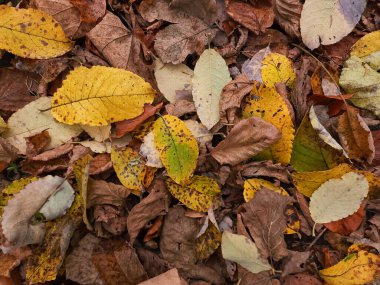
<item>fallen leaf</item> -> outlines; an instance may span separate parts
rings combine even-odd
[[[220,117],[219,103],[221,94],[223,88],[231,79],[228,67],[223,59],[218,52],[212,49],[207,49],[202,54],[195,65],[194,74],[192,81],[193,85],[193,97],[198,116],[203,125],[210,129],[219,121]]]
[[[362,14],[366,6],[366,1],[362,0],[342,2],[335,2],[328,0],[316,1],[310,0],[306,0],[301,13],[300,25],[302,40],[307,47],[312,50],[316,48],[321,44],[326,45],[332,44],[337,42],[350,33],[359,21]]]
[[[267,46],[256,53],[249,59],[246,60],[243,64],[242,69],[242,73],[247,76],[248,79],[252,81],[257,81],[261,83],[263,82],[262,79],[261,72],[262,62],[265,56],[272,52],[271,51],[269,47],[270,46]],[[251,88],[250,92],[253,89]]]
[[[162,180],[157,180],[154,186],[149,195],[145,198],[139,203],[133,207],[129,214],[127,218],[127,227],[130,238],[131,245],[133,244],[139,233],[142,228],[149,222],[158,216],[164,215],[168,211],[169,203],[169,196],[167,192],[166,193],[166,188]]]
[[[324,183],[315,191],[313,193],[310,199],[310,205],[309,205],[311,216],[316,223],[327,223],[345,218],[350,215],[356,212],[359,208],[363,199],[367,196],[369,187],[367,180],[364,175],[359,174],[352,172],[344,174],[340,179],[331,179]]]
[[[275,16],[273,9],[270,5],[265,5],[265,3],[261,6],[257,3],[254,5],[234,0],[226,0],[226,11],[229,16],[236,21],[241,24],[248,29],[256,34],[265,33],[266,29],[272,26]]]
[[[379,39],[380,31],[374,31],[369,33],[364,36],[353,45],[351,49],[351,56],[356,56],[360,58],[366,58],[367,56],[372,54],[380,50],[380,43]]]
[[[262,179],[255,178],[251,178],[244,181],[244,193],[243,191],[244,200],[247,202],[254,198],[256,192],[262,189],[263,188],[276,192],[284,196],[289,196],[289,194],[282,187],[278,186],[276,186],[272,183],[266,180]]]
[[[62,87],[55,92],[52,101],[51,111],[55,119],[66,124],[73,124],[77,123],[94,126],[104,126],[117,121],[133,118],[143,113],[143,108],[145,103],[152,103],[155,93],[152,87],[140,77],[129,71],[114,68],[99,66],[95,66],[88,68],[81,66],[71,71],[64,81]],[[85,98],[82,94],[86,94]]]
[[[175,285],[187,285],[188,283],[182,279],[180,277],[177,269],[175,268],[168,271],[148,280],[138,284],[139,285],[168,285],[166,284]]]
[[[375,154],[375,148],[373,139],[372,134],[369,128],[363,119],[360,115],[358,110],[350,106],[347,106],[347,110],[342,115],[338,117],[338,126],[337,130],[339,135],[340,140],[343,146],[347,152],[350,159],[361,161],[365,161],[370,164],[374,158]]]
[[[380,257],[376,254],[371,253],[361,250],[356,253],[349,254],[346,258],[340,261],[340,262],[333,266],[319,271],[320,276],[324,279],[327,284],[332,285],[363,285],[372,282],[379,277],[378,270],[380,259]]]
[[[275,126],[257,117],[250,117],[252,118],[245,119],[241,121],[233,127],[225,139],[221,142],[211,151],[211,155],[221,164],[227,164],[236,165],[254,156],[273,145],[275,143],[281,138],[281,134]]]
[[[28,104],[16,112],[9,118],[8,123],[9,130],[5,133],[3,135],[10,143],[19,149],[19,153],[25,154],[26,150],[26,143],[24,139],[25,137],[29,137],[44,130],[48,130],[51,138],[51,141],[47,148],[48,149],[54,148],[66,142],[70,139],[80,134],[82,130],[79,126],[72,126],[64,125],[55,121],[50,112],[43,112],[39,111],[50,108],[50,103],[51,99],[48,97],[42,97]]]
[[[81,127],[90,137],[96,141],[100,142],[104,142],[105,140],[109,139],[111,131],[111,125],[109,124],[110,125],[100,126],[93,126],[81,125]]]
[[[48,131],[45,130],[40,133],[25,138],[26,142],[26,154],[27,158],[31,158],[39,154],[44,148],[48,146],[51,140],[50,136]]]
[[[300,31],[300,20],[302,8],[302,3],[298,0],[275,0],[273,3],[275,15],[275,19],[279,26],[285,30],[287,34],[294,38],[298,38],[301,36]]]
[[[14,256],[9,254],[5,254],[1,252],[0,255],[0,259],[1,263],[0,268],[0,277],[6,277],[10,278],[12,270],[17,267],[20,263],[20,260]],[[13,285],[13,282],[10,283]],[[2,281],[1,278],[0,281]]]
[[[197,142],[191,132],[181,120],[174,116],[169,115],[165,115],[156,120],[153,127],[155,145],[160,155],[160,158],[168,173],[169,177],[173,179],[177,183],[182,185],[187,183],[192,175],[196,165],[199,151]]]
[[[194,102],[193,102],[186,100],[178,100],[176,103],[172,104],[167,104],[165,107],[166,110],[169,115],[174,115],[172,116],[180,117],[188,113],[194,113],[196,112],[196,108],[195,107]]]
[[[210,25],[215,22],[217,14],[217,1],[213,0],[201,0],[195,2],[191,0],[171,0],[170,3],[170,8],[177,9],[181,11],[186,11],[187,14],[201,19],[206,23]]]
[[[254,240],[258,248],[261,257],[266,258],[270,257],[277,261],[288,255],[287,247],[284,238],[284,233],[286,229],[286,220],[284,215],[286,206],[294,199],[288,196],[284,196],[275,192],[264,188],[257,192],[254,198],[241,206],[240,211],[244,224],[248,229]]]
[[[232,261],[236,262],[240,265],[248,270],[253,273],[257,273],[268,270],[272,269],[268,262],[260,257],[258,250],[254,242],[253,242],[246,237],[242,235],[233,234],[228,232],[224,232],[222,236],[222,243],[221,243],[223,258]]]
[[[285,56],[281,54],[275,53],[270,53],[263,57],[261,69],[261,75],[263,83],[267,86],[275,88],[277,83],[285,83],[289,87],[293,87],[296,75],[293,69],[293,65],[291,61]]]
[[[173,267],[165,260],[159,255],[143,247],[137,247],[136,250],[140,260],[148,274],[149,277],[154,277],[163,273],[167,271]]]
[[[264,156],[269,156],[269,159],[274,159],[274,161],[279,162],[286,165],[290,162],[295,131],[289,110],[283,98],[274,89],[260,85],[259,88],[255,87],[252,90],[250,95],[246,101],[246,105],[243,110],[243,118],[254,117],[259,117],[278,128],[281,132],[281,139],[270,147],[266,154],[261,155]]]
[[[200,147],[204,147],[207,143],[211,141],[213,136],[211,132],[201,123],[198,122],[194,120],[185,120],[184,122],[186,126],[191,132],[197,141]]]
[[[155,62],[155,68],[154,73],[157,83],[159,89],[167,100],[172,103],[176,103],[176,90],[192,90],[192,83],[193,71],[188,67],[184,64],[176,64],[176,65],[168,63],[164,65],[158,58]]]
[[[132,190],[134,194],[139,195],[144,188],[143,183],[146,172],[145,164],[143,158],[135,151],[131,148],[126,148],[119,149],[115,148],[111,148],[111,160],[113,164],[114,169],[121,183],[128,189]]]
[[[262,161],[258,162],[251,162],[240,167],[239,167],[241,175],[244,177],[249,177],[247,178],[255,177],[259,177],[264,176],[269,177],[273,177],[284,183],[290,183],[290,175],[288,171],[285,167],[278,163],[279,164],[274,164],[270,161]]]
[[[160,154],[157,149],[154,142],[154,135],[153,131],[150,131],[143,139],[143,144],[141,144],[140,149],[140,154],[144,157],[146,158],[146,165],[152,167],[161,168],[164,166],[163,165],[160,158]]]
[[[213,224],[209,224],[209,225],[204,233],[197,238],[196,248],[197,254],[199,260],[204,260],[210,257],[219,247],[221,243],[222,237],[222,235],[220,231]]]
[[[25,58],[44,59],[56,57],[62,55],[71,50],[74,43],[67,38],[61,26],[49,15],[41,11],[33,9],[18,9],[4,5],[0,5],[0,20],[0,37],[3,39],[0,45],[0,48],[8,51],[14,54]]]
[[[284,281],[284,285],[306,285],[304,284],[311,285],[323,285],[321,281],[320,281],[315,277],[304,273],[300,273],[300,274],[286,276]]]
[[[311,254],[311,252],[309,251],[300,252],[298,251],[293,251],[289,250],[289,256],[283,261],[284,267],[283,265],[283,270],[281,274],[283,277],[288,275],[290,274],[299,273],[305,271],[305,265]]]
[[[220,103],[220,111],[225,113],[228,109],[235,108],[240,108],[243,99],[245,95],[249,94],[252,89],[253,85],[245,74],[239,74],[235,79],[231,81],[226,85],[224,87],[221,94]]]
[[[98,21],[106,12],[106,1],[104,0],[91,1],[83,0],[70,0],[70,1],[75,7],[79,9],[81,16],[81,21],[88,23],[94,23]]]
[[[201,212],[207,212],[208,210],[221,193],[221,191],[216,181],[210,178],[203,176],[194,175],[185,186],[182,186],[173,182],[170,179],[166,180],[166,184],[170,193],[187,207],[193,210]]]
[[[87,198],[86,209],[90,208],[96,205],[109,204],[107,205],[121,206],[124,204],[125,200],[129,195],[131,191],[123,186],[101,180],[96,180],[89,177],[87,188],[88,186],[87,194]],[[92,160],[90,164],[94,161]]]
[[[9,164],[13,161],[17,159],[17,157],[18,149],[11,144],[6,140],[5,139],[0,137],[0,172],[7,168]]]

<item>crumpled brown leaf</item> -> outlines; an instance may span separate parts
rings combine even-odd
[[[106,1],[104,0],[95,0],[97,1],[91,0],[92,1],[84,0],[70,0],[70,3],[74,5],[80,12],[81,17],[81,21],[88,23],[94,23],[96,22],[105,14],[106,10]]]
[[[302,3],[298,0],[274,0],[273,3],[275,15],[276,22],[280,25],[281,28],[285,30],[288,35],[295,38],[300,38],[301,34],[300,33],[300,20],[302,8]]]
[[[87,208],[90,208],[96,205],[109,204],[107,205],[121,206],[124,204],[124,200],[128,197],[131,191],[121,185],[116,184],[102,180],[96,180],[89,177],[87,188],[88,186],[87,195]]]
[[[94,175],[99,174],[111,169],[112,167],[112,162],[110,156],[110,154],[106,153],[102,154],[100,154],[95,156],[90,162],[89,175]]]
[[[253,177],[258,177],[262,176],[271,177],[275,178],[284,183],[290,183],[290,174],[286,167],[285,167],[279,163],[275,164],[271,161],[259,161],[257,162],[251,162],[237,167],[241,174],[241,176],[250,178]]]
[[[174,268],[164,273],[141,283],[138,284],[141,285],[169,285],[167,284],[174,285],[187,285],[188,283],[182,279],[180,277],[176,268]]]
[[[271,5],[264,2],[268,1],[255,2],[259,3],[254,6],[250,4],[237,0],[225,0],[227,14],[233,19],[247,28],[255,34],[264,33],[273,23],[275,16],[273,9]],[[262,3],[263,5],[258,6]]]
[[[165,109],[168,114],[171,115],[178,117],[180,117],[188,113],[192,113],[196,112],[196,108],[195,107],[194,102],[193,102],[183,99],[184,100],[179,100],[174,103],[165,105]]]
[[[356,108],[347,105],[347,110],[342,115],[338,117],[338,126],[337,130],[343,147],[347,152],[350,159],[361,161],[365,161],[370,164],[375,156],[375,148],[373,139],[372,134],[369,128],[361,116]]]
[[[220,143],[211,151],[211,155],[221,164],[228,164],[235,165],[252,157],[276,142],[281,138],[281,134],[276,127],[258,117],[251,117],[241,121],[235,125],[225,139]]]
[[[187,14],[201,19],[207,24],[211,24],[216,21],[217,11],[217,7],[216,0],[199,0],[195,1],[191,0],[171,0],[170,4],[170,8],[186,11]]]
[[[241,106],[241,102],[245,95],[249,94],[253,87],[253,85],[250,81],[245,74],[239,74],[235,79],[230,82],[224,87],[221,95],[220,104],[220,108],[221,112],[226,112],[227,109],[234,108],[238,108]]]
[[[287,246],[284,239],[284,232],[286,228],[286,219],[284,213],[287,205],[294,200],[293,198],[279,194],[275,192],[264,188],[256,192],[254,198],[240,207],[240,211],[244,224],[248,229],[254,239],[262,258],[266,258],[270,257],[277,261],[288,255]]]
[[[124,207],[123,206],[103,205],[96,205],[94,208],[93,214],[95,222],[94,223],[94,227],[96,235],[100,237],[108,238],[113,235],[119,235],[126,231],[126,227],[127,219]]]
[[[283,269],[281,275],[284,277],[288,275],[302,272],[306,270],[305,264],[308,259],[310,256],[311,252],[309,251],[301,252],[288,250],[289,255],[283,261]]]
[[[162,258],[157,254],[153,252],[142,247],[137,247],[136,249],[139,259],[143,265],[149,277],[153,277],[161,274],[167,271],[172,268],[167,261]]]
[[[127,227],[130,238],[131,245],[133,244],[140,231],[147,223],[155,218],[160,215],[164,215],[168,210],[170,200],[164,181],[160,180],[156,180],[155,184],[150,193],[147,197],[143,199],[140,203],[133,207],[129,214],[127,218]]]
[[[0,172],[4,170],[9,164],[17,158],[18,150],[17,148],[12,145],[6,140],[5,139],[0,137]]]
[[[46,130],[32,136],[28,137],[25,138],[26,142],[26,154],[27,158],[31,158],[35,156],[41,152],[44,148],[48,146],[51,140],[49,133],[47,130]]]

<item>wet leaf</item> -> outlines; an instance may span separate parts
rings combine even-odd
[[[4,49],[16,55],[26,58],[44,59],[56,57],[62,55],[71,50],[73,46],[73,42],[67,38],[61,26],[49,15],[39,10],[31,9],[18,9],[4,5],[0,5],[0,38],[2,38],[0,45],[0,49]]]

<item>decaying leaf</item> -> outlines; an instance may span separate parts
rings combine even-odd
[[[296,75],[293,69],[293,64],[288,58],[283,55],[276,53],[270,53],[264,57],[261,64],[262,64],[261,69],[261,74],[262,80],[266,86],[274,88],[278,83],[285,83],[286,86],[293,87]]]
[[[219,195],[220,195],[221,191],[216,181],[210,178],[203,176],[194,175],[186,185],[184,186],[177,184],[170,180],[167,180],[166,183],[168,189],[173,196],[189,208],[196,211],[203,212],[207,212]]]
[[[128,197],[131,192],[130,190],[121,185],[116,184],[102,180],[97,180],[89,178],[88,182],[87,199],[86,208],[90,208],[96,205],[100,205],[104,204],[117,206],[121,206],[124,204],[124,200]],[[94,160],[89,163],[91,164]]]
[[[47,148],[54,148],[66,142],[73,137],[79,135],[82,131],[79,126],[69,126],[56,122],[50,112],[42,112],[39,110],[45,110],[49,108],[51,99],[48,97],[41,97],[15,112],[8,120],[8,125],[9,129],[3,135],[11,144],[18,148],[21,154],[25,154],[26,150],[26,146],[25,137],[29,137],[44,130],[48,129],[51,140]]]
[[[317,48],[320,44],[325,45],[334,44],[350,33],[358,22],[366,6],[366,0],[341,1],[321,0],[306,0],[301,13],[300,23],[302,40],[307,47],[311,49]]]
[[[300,31],[300,20],[302,8],[302,4],[300,0],[275,0],[273,2],[276,22],[285,30],[287,34],[294,38],[298,38],[301,36]]]
[[[233,234],[228,232],[224,232],[222,236],[222,242],[221,244],[223,257],[228,260],[236,262],[248,270],[253,273],[258,273],[263,271],[272,269],[268,262],[260,257],[257,247],[254,242],[253,242],[246,237],[242,235]]]
[[[188,182],[193,173],[194,169],[195,169],[199,151],[197,142],[191,132],[181,120],[174,116],[169,115],[165,115],[156,120],[153,129],[155,145],[160,155],[160,158],[168,173],[169,177],[173,179],[177,183],[182,185]]]
[[[106,140],[110,137],[111,129],[111,124],[104,126],[95,126],[81,125],[81,128],[92,138],[96,141],[100,142],[104,142]]]
[[[269,147],[275,143],[281,138],[281,134],[275,126],[258,117],[252,117],[243,120],[233,127],[227,137],[212,150],[211,154],[219,163],[235,165],[240,163],[256,155]]]
[[[205,232],[200,236],[197,239],[196,249],[198,258],[199,260],[203,260],[211,256],[219,247],[221,243],[222,235],[220,231],[211,223],[210,223]]]
[[[90,23],[94,23],[105,14],[106,10],[106,1],[104,0],[91,1],[81,0],[70,0],[70,1],[73,5],[79,9],[81,16],[81,20],[84,22]]]
[[[316,223],[326,223],[339,220],[348,216],[356,212],[359,208],[363,199],[367,196],[369,187],[367,180],[364,175],[358,174],[354,172],[345,173],[340,179],[331,179],[324,183],[315,191],[313,193],[310,199],[310,210],[311,216]]]
[[[280,130],[282,135],[279,141],[272,145],[266,153],[261,156],[267,157],[283,164],[287,164],[290,162],[293,144],[294,134],[294,128],[288,107],[281,95],[277,93],[275,89],[261,85],[260,84],[259,88],[255,87],[252,90],[250,95],[246,101],[246,105],[243,110],[243,116],[246,118],[254,116],[261,118],[267,122],[272,124]]]
[[[73,46],[73,42],[67,38],[61,26],[49,15],[39,10],[31,9],[18,9],[5,5],[0,5],[0,38],[2,38],[0,45],[0,49],[4,49],[21,57],[43,59],[56,57],[62,55],[71,50]]]
[[[197,141],[200,147],[204,147],[206,143],[211,141],[213,136],[211,132],[201,123],[198,122],[194,120],[185,120],[184,122],[186,126],[191,132]]]
[[[81,66],[71,71],[64,81],[62,87],[55,92],[52,101],[51,112],[58,121],[71,125],[77,123],[94,126],[104,126],[117,121],[133,118],[139,115],[143,112],[145,103],[152,103],[155,93],[152,87],[145,80],[131,72],[119,69],[101,66],[95,66],[88,68]]]
[[[239,108],[244,97],[246,95],[252,90],[253,85],[245,74],[239,74],[235,79],[231,81],[226,85],[224,87],[221,95],[220,102],[220,111],[223,112],[231,108]]]
[[[160,158],[160,154],[157,149],[154,142],[154,135],[153,131],[150,131],[143,139],[143,144],[141,144],[140,149],[140,154],[144,157],[146,158],[146,165],[152,167],[161,168],[164,166],[163,165]]]
[[[201,55],[195,66],[193,80],[192,78],[193,88],[193,97],[197,113],[203,125],[210,129],[219,121],[220,115],[219,104],[221,93],[224,87],[231,79],[229,71],[224,59],[220,55],[218,52],[212,49],[207,49]]]

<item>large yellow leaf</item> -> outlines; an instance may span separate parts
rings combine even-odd
[[[375,52],[380,51],[380,30],[366,34],[365,36],[364,36],[359,40],[352,46],[350,55],[352,56],[356,56],[360,58],[362,58],[374,53]]]
[[[71,50],[74,44],[71,40],[67,38],[61,26],[49,15],[39,10],[31,9],[18,9],[4,5],[0,5],[0,48],[8,51],[16,55],[26,58],[43,59],[56,57],[62,55]]]
[[[369,194],[370,198],[377,198],[380,192],[380,178],[371,173],[367,171],[356,170],[347,164],[341,164],[331,169],[324,171],[318,171],[298,173],[294,173],[292,176],[294,184],[299,192],[308,197],[311,197],[314,191],[320,187],[323,183],[331,179],[336,178],[340,178],[345,174],[349,172],[353,172],[364,175],[368,181],[369,187]]]
[[[160,155],[160,158],[167,171],[169,177],[177,183],[182,185],[187,183],[192,175],[195,169],[199,153],[198,144],[190,130],[186,127],[185,123],[176,117],[171,115],[166,115],[156,120],[153,128],[155,145]]]
[[[282,136],[280,140],[269,148],[269,151],[264,152],[259,158],[272,159],[283,164],[288,164],[290,161],[295,131],[288,107],[281,95],[277,93],[275,89],[261,85],[258,89],[255,85],[246,101],[246,105],[243,110],[243,116],[246,118],[253,116],[259,117],[277,127],[281,132]]]
[[[184,204],[189,208],[196,211],[203,212],[207,212],[217,198],[221,192],[219,187],[216,181],[210,178],[203,176],[199,176],[195,175],[190,181],[188,185],[182,186],[173,182],[172,180],[168,179],[166,183],[171,194],[177,199]]]
[[[117,149],[113,147],[111,150],[111,160],[116,173],[121,183],[127,188],[133,191],[134,194],[139,195],[144,188],[144,178],[147,170],[143,158],[139,154],[139,153],[128,147],[127,148]]]
[[[52,99],[52,107],[51,111],[54,117],[59,121],[68,124],[81,124],[95,126],[104,126],[109,124],[115,122],[136,117],[143,113],[145,103],[152,103],[155,93],[153,88],[139,76],[129,71],[115,68],[100,66],[95,66],[88,68],[82,66],[73,70],[64,81],[62,87],[57,90]]]
[[[361,250],[356,253],[349,254],[346,258],[342,260],[338,263],[328,268],[319,271],[321,277],[325,280],[327,284],[332,285],[363,285],[372,282],[377,278],[379,278],[379,271],[380,257],[379,255],[362,250]]]
[[[265,85],[269,87],[274,87],[278,83],[285,83],[287,86],[292,87],[294,83],[296,75],[295,74],[292,63],[286,56],[276,53],[270,53],[266,56],[265,56],[262,62],[261,73],[262,79]]]

